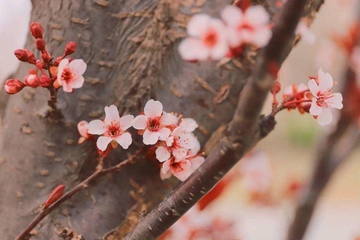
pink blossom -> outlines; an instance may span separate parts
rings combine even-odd
[[[186,157],[188,150],[194,148],[197,141],[195,137],[192,133],[188,133],[185,129],[180,126],[176,128],[175,128],[168,138],[166,140],[166,146],[159,146],[156,150],[156,158],[161,162],[163,162],[169,160],[171,156],[171,154],[177,159],[182,159]]]
[[[125,131],[131,127],[132,122],[134,118],[132,115],[126,115],[120,118],[117,108],[113,105],[110,106],[105,108],[105,117],[104,121],[99,120],[95,120],[91,121],[88,125],[88,133],[92,134],[101,135],[97,141],[97,146],[101,151],[105,151],[109,143],[111,142],[113,147],[119,144],[126,150],[132,142],[131,134]]]
[[[182,159],[171,158],[171,159],[164,162],[161,169],[160,176],[163,179],[169,178],[172,174],[180,180],[183,181],[189,177],[204,161],[206,159],[201,155],[203,154],[198,154],[198,153],[200,149],[200,145],[198,141],[196,139],[195,146],[195,147],[189,150],[188,151],[186,156]]]
[[[244,12],[236,6],[227,6],[222,10],[221,15],[222,18],[228,27],[228,39],[230,47],[234,48],[238,47],[243,44],[251,44],[257,47],[264,47],[268,42],[272,34],[269,25],[270,16],[266,11],[264,7],[259,5],[257,6],[251,6]]]
[[[64,59],[62,60],[61,60],[58,67],[57,82],[58,82],[60,86],[62,86],[65,92],[72,92],[74,88],[81,88],[84,82],[84,78],[82,75],[85,71],[87,66],[85,62],[81,59],[76,59],[69,62],[69,59]]]
[[[310,114],[316,117],[319,124],[323,126],[327,125],[332,122],[333,117],[330,108],[342,109],[343,105],[342,102],[343,98],[341,93],[333,93],[331,89],[333,86],[333,79],[329,73],[324,73],[321,68],[318,72],[318,78],[312,79],[308,82],[308,86],[310,91],[312,95],[312,101],[310,109]]]
[[[209,59],[215,60],[219,60],[225,56],[228,51],[228,47],[226,34],[225,27],[221,20],[213,18],[205,14],[197,14],[191,18],[188,24],[187,28],[187,32],[190,37],[185,39],[180,43],[179,48],[179,52],[181,56],[184,60],[191,61],[197,61],[195,60],[203,61]]]
[[[143,143],[146,145],[153,145],[159,140],[165,141],[168,137],[170,135],[171,131],[167,126],[173,125],[177,124],[178,119],[173,115],[169,113],[163,112],[163,107],[161,102],[151,99],[145,104],[144,111],[144,115],[139,115],[133,120],[132,124],[135,129],[141,130],[145,130],[143,134]]]

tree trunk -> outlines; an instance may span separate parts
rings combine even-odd
[[[21,93],[11,96],[8,101],[4,121],[0,150],[0,227],[0,239],[12,239],[28,224],[45,201],[55,186],[63,184],[69,189],[94,171],[96,164],[95,146],[88,142],[81,145],[77,144],[78,135],[76,124],[81,120],[89,120],[101,118],[104,114],[104,106],[115,104],[122,115],[126,113],[136,115],[141,112],[146,101],[150,98],[156,98],[163,103],[165,111],[182,113],[184,117],[194,118],[199,124],[198,137],[202,145],[219,126],[230,121],[234,111],[237,98],[252,65],[250,53],[239,62],[234,60],[219,66],[214,63],[187,63],[181,60],[177,52],[178,41],[184,34],[184,28],[188,19],[188,14],[203,8],[208,13],[216,12],[229,2],[218,0],[210,0],[203,7],[201,1],[193,0],[184,1],[156,0],[143,1],[139,0],[83,0],[79,1],[63,0],[54,1],[46,0],[33,1],[32,21],[39,21],[44,27],[47,48],[53,57],[61,56],[66,42],[72,40],[78,42],[78,48],[73,57],[84,59],[88,64],[83,87],[70,95],[59,90],[58,107],[62,110],[63,118],[49,119],[46,114],[49,94],[45,89],[24,89]],[[131,209],[148,211],[161,201],[178,182],[160,180],[158,167],[142,156],[139,162],[126,168],[120,172],[108,175],[99,180],[92,186],[76,195],[42,221],[37,228],[38,239],[56,239],[57,231],[67,226],[88,239],[99,239],[111,230],[124,223]],[[127,153],[118,148],[106,158],[105,166],[113,165],[126,158]],[[28,66],[22,64],[15,76],[21,79],[28,71]],[[142,139],[133,135],[135,142],[128,152],[135,152]],[[140,213],[134,215],[135,223],[128,225],[124,225],[123,234],[127,233],[140,217]],[[34,39],[29,35],[26,48],[34,51]]]

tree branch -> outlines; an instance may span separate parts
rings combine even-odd
[[[144,150],[141,148],[133,155],[114,166],[107,168],[103,169],[103,162],[104,158],[100,158],[95,172],[83,181],[67,192],[53,204],[46,208],[46,207],[42,208],[40,212],[31,222],[16,238],[16,240],[22,240],[30,238],[30,231],[35,228],[36,225],[44,218],[64,202],[71,198],[75,194],[88,187],[90,183],[103,176],[108,173],[118,171],[127,165],[131,164],[136,162],[136,157]]]
[[[173,224],[187,211],[219,182],[222,177],[238,162],[241,157],[274,128],[275,122],[272,116],[260,120],[259,125],[259,116],[267,95],[272,87],[274,79],[281,64],[291,49],[294,32],[307,1],[305,0],[288,0],[280,14],[273,30],[273,35],[267,47],[261,52],[256,65],[252,74],[241,93],[237,108],[227,130],[226,136],[220,140],[220,145],[212,151],[203,164],[185,181],[181,184],[161,203],[146,216],[141,220],[131,233],[127,235],[126,239],[136,240],[137,239],[156,239]]]

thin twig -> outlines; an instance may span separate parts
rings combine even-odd
[[[247,82],[243,90],[233,117],[227,130],[226,136],[221,139],[219,146],[213,150],[202,165],[186,180],[181,184],[161,203],[156,207],[146,216],[140,220],[131,233],[127,235],[125,239],[129,240],[156,239],[164,232],[219,182],[222,177],[234,166],[245,153],[273,129],[275,122],[273,116],[262,118],[268,120],[272,123],[264,128],[259,119],[261,110],[267,96],[271,89],[274,82],[274,75],[269,70],[279,67],[291,49],[294,35],[294,31],[300,19],[303,10],[307,2],[306,0],[288,0],[283,8],[273,30],[273,35],[268,45],[260,55],[251,77]]]
[[[144,150],[141,148],[131,156],[114,166],[107,168],[103,169],[103,164],[104,158],[102,157],[99,158],[99,162],[94,173],[66,193],[54,203],[47,208],[40,209],[41,211],[31,222],[17,237],[16,240],[23,240],[30,236],[30,231],[35,228],[36,225],[44,218],[48,215],[60,205],[69,199],[74,195],[84,189],[88,187],[90,183],[104,175],[108,173],[118,171],[127,165],[132,164],[136,162],[137,156]]]

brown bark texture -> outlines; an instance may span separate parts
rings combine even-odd
[[[32,220],[55,186],[63,184],[69,189],[94,171],[96,164],[95,146],[91,143],[77,144],[78,135],[76,125],[81,120],[89,120],[101,118],[104,114],[104,107],[115,103],[121,114],[139,114],[148,98],[156,98],[163,103],[165,111],[182,113],[184,117],[193,117],[200,125],[197,135],[203,145],[212,133],[221,125],[230,121],[236,106],[236,99],[242,88],[252,64],[250,53],[242,59],[225,63],[221,66],[214,62],[193,64],[182,61],[177,52],[177,45],[180,38],[184,36],[184,29],[189,15],[200,9],[211,14],[216,12],[229,2],[217,0],[207,1],[179,1],[161,0],[157,1],[125,0],[83,0],[79,1],[63,0],[54,1],[44,0],[33,1],[32,21],[39,21],[44,27],[48,51],[55,57],[62,55],[66,42],[72,40],[78,42],[78,49],[72,57],[84,59],[88,64],[84,87],[69,95],[59,90],[58,107],[62,110],[63,118],[50,120],[46,115],[49,93],[44,89],[24,89],[21,93],[11,96],[8,100],[4,118],[0,150],[0,239],[13,239]],[[132,210],[148,212],[179,182],[173,180],[165,182],[160,180],[158,167],[143,157],[135,164],[127,167],[120,172],[111,174],[98,180],[87,189],[74,196],[43,220],[37,227],[33,239],[57,239],[60,231],[65,227],[69,228],[89,239],[99,239],[118,226],[124,223],[124,235],[134,225],[127,219],[128,214],[137,220],[142,213],[132,214]],[[127,152],[118,148],[109,155],[105,162],[105,166],[114,165],[139,148],[142,139],[133,134],[135,142]],[[21,79],[27,72],[30,66],[22,64],[15,76]],[[29,36],[26,47],[35,52],[33,38]]]

